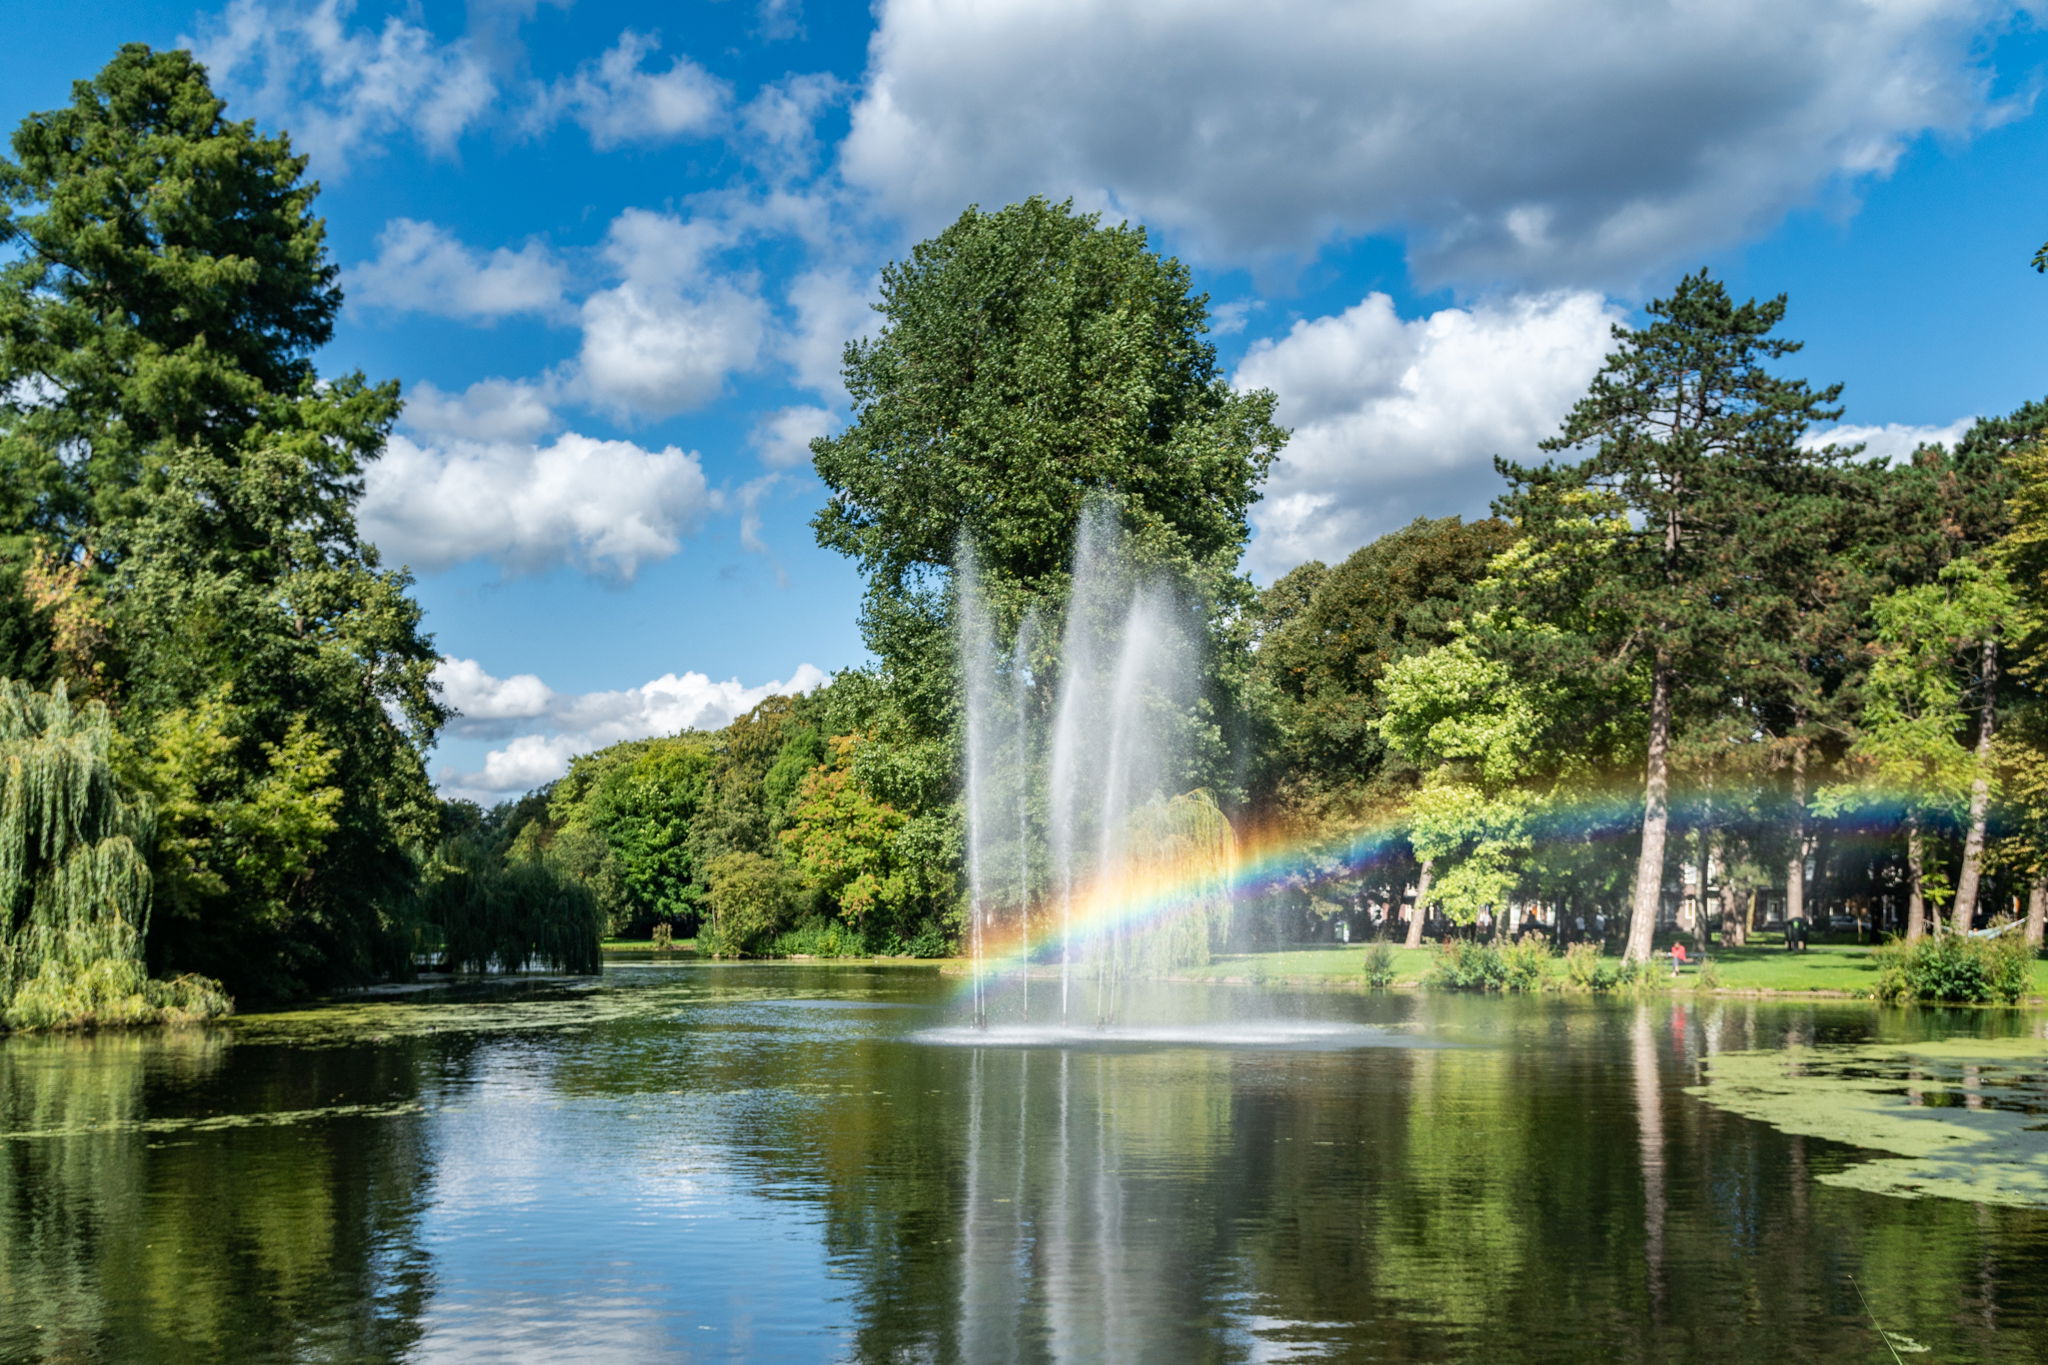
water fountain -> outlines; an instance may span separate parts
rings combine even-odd
[[[1033,961],[1050,957],[1059,967],[1058,1017],[1063,1027],[1083,1013],[1100,1026],[1118,1017],[1121,984],[1132,974],[1203,962],[1228,912],[1230,828],[1206,793],[1193,793],[1192,739],[1199,656],[1193,617],[1169,583],[1136,567],[1111,507],[1098,502],[1082,518],[1056,664],[1036,673],[1041,624],[1028,614],[1003,641],[969,545],[960,554],[958,640],[966,716],[966,792],[975,1022],[988,1025],[990,973],[1027,974]],[[1029,991],[1015,992],[1020,1022],[1029,1022]]]

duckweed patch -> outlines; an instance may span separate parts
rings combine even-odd
[[[1818,1175],[1823,1183],[1905,1198],[1937,1197],[2020,1207],[2048,1207],[2048,1039],[1957,1039],[1936,1042],[1890,1045],[1802,1047],[1719,1054],[1708,1061],[1708,1082],[1686,1091],[1713,1106],[1770,1124],[1784,1132],[1830,1140],[1887,1154]]]

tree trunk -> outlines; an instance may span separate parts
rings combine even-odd
[[[1905,939],[1909,943],[1917,943],[1924,937],[1927,927],[1924,892],[1924,846],[1918,811],[1909,812],[1907,825],[1908,910]]]
[[[1787,863],[1784,919],[1789,930],[1792,919],[1805,917],[1806,822],[1805,817],[1807,744],[1803,738],[1795,741],[1792,761],[1791,812],[1791,852]]]
[[[1953,922],[1958,933],[1967,933],[1973,926],[1979,890],[1988,811],[1990,763],[1995,721],[1995,683],[1997,672],[1997,640],[1992,638],[1983,641],[1979,684],[1982,690],[1979,729],[1975,753],[1976,772],[1972,782],[1968,827],[1953,912]]]
[[[1624,961],[1647,962],[1651,955],[1662,886],[1668,821],[1668,753],[1671,729],[1673,671],[1668,653],[1660,648],[1654,663],[1649,736],[1646,763],[1644,819]]]
[[[1421,865],[1414,910],[1408,928],[1405,946],[1409,948],[1418,948],[1422,946],[1428,899],[1433,879],[1433,862],[1425,859]]]
[[[2024,933],[2029,946],[2038,953],[2043,945],[2044,923],[2048,923],[2048,872],[2037,872],[2032,879],[2029,892]]]
[[[1703,959],[1707,956],[1710,942],[1710,931],[1708,913],[1708,890],[1711,867],[1711,829],[1703,823],[1698,832],[1699,851],[1696,908],[1696,936],[1699,954]]]

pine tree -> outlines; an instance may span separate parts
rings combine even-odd
[[[1784,512],[1795,501],[1831,498],[1848,451],[1803,449],[1798,442],[1811,424],[1839,417],[1837,386],[1821,390],[1770,373],[1765,364],[1797,352],[1798,343],[1770,335],[1784,317],[1785,299],[1737,304],[1704,271],[1682,279],[1672,296],[1648,304],[1646,327],[1614,329],[1618,345],[1545,451],[1586,453],[1577,463],[1527,466],[1498,462],[1512,489],[1496,509],[1517,524],[1542,570],[1516,577],[1517,610],[1524,618],[1592,621],[1594,630],[1516,635],[1524,666],[1618,676],[1646,664],[1648,731],[1644,760],[1644,811],[1625,955],[1648,960],[1664,875],[1673,741],[1691,706],[1720,707],[1739,689],[1739,662],[1757,654],[1767,623],[1780,616],[1811,559],[1798,553],[1797,518]]]

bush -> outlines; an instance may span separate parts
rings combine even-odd
[[[2030,988],[2034,953],[2020,934],[2009,932],[1988,940],[1949,933],[1927,938],[1916,944],[1890,943],[1877,950],[1881,968],[1875,994],[1881,999],[1893,1001],[1913,1000],[1949,1003],[2018,1003]]]
[[[1497,949],[1504,978],[1504,990],[1531,992],[1549,989],[1555,965],[1555,954],[1548,940],[1540,934],[1530,932],[1520,939]]]
[[[862,933],[838,921],[814,917],[776,935],[762,949],[763,956],[839,958],[868,956],[868,950]]]
[[[1364,975],[1369,986],[1374,989],[1386,989],[1392,985],[1396,976],[1396,959],[1394,947],[1386,941],[1375,941],[1366,948],[1364,956]]]
[[[1603,992],[1613,989],[1616,983],[1616,971],[1603,961],[1598,946],[1588,942],[1578,942],[1568,946],[1563,957],[1566,990],[1584,993]]]
[[[1432,989],[1479,991],[1506,989],[1506,968],[1499,950],[1493,943],[1447,938],[1438,945],[1425,983]]]
[[[231,1014],[232,1005],[217,982],[191,974],[164,981],[147,976],[138,947],[124,925],[117,922],[67,934],[57,950],[42,960],[35,974],[24,981],[0,1014],[0,1028],[22,1030],[116,1027],[152,1024],[198,1022]]]

